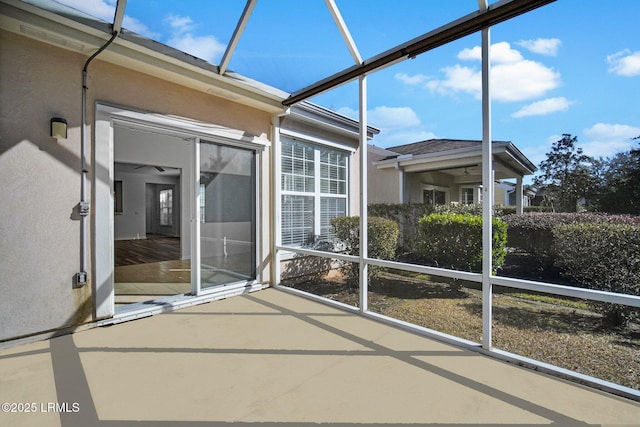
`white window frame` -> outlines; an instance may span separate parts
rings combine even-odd
[[[433,185],[423,185],[421,193],[422,201],[422,203],[425,203],[424,196],[424,191],[426,190],[433,191],[437,191],[444,192],[445,194],[445,204],[449,203],[451,199],[450,198],[450,189],[446,187],[437,186]],[[434,201],[435,202],[435,198]],[[434,204],[435,207],[435,203]]]
[[[283,196],[291,196],[312,197],[314,206],[313,236],[322,236],[322,200],[328,198],[343,199],[345,206],[345,216],[349,216],[351,209],[350,203],[351,199],[350,176],[352,169],[352,155],[355,151],[353,148],[344,146],[328,141],[290,131],[282,131],[280,135],[280,146],[278,152],[278,161],[280,165],[278,178],[279,200],[282,210],[282,202]],[[282,177],[284,173],[282,169],[282,163],[283,153],[282,146],[286,141],[284,140],[290,140],[305,144],[313,148],[314,188],[312,192],[306,191],[295,191],[282,188]],[[345,182],[345,194],[323,193],[321,188],[322,184],[321,165],[321,149],[326,149],[340,152],[346,156],[345,167],[346,171]],[[282,241],[282,233],[280,233],[278,245],[288,246],[293,248],[302,247],[307,242],[286,243]],[[280,219],[280,228],[283,229],[282,219]]]
[[[471,185],[460,186],[459,193],[459,200],[461,204],[482,204],[482,186],[478,185],[470,186]],[[468,203],[464,200],[465,190],[469,190],[470,188],[473,192],[473,199],[471,203]]]

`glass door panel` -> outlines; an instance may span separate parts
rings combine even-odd
[[[255,151],[213,143],[200,142],[200,262],[201,289],[214,287],[242,281],[253,281],[256,277],[256,194]]]

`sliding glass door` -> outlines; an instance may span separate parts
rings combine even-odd
[[[199,215],[200,219],[200,290],[240,282],[248,282],[256,279],[256,152],[249,149],[234,147],[216,143],[201,141],[199,153],[200,161]]]

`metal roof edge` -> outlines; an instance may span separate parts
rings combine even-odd
[[[290,106],[290,114],[297,118],[308,121],[325,123],[354,135],[359,133],[360,125],[358,121],[334,111],[308,101],[304,101]],[[370,140],[373,136],[379,134],[380,130],[372,126],[367,126],[367,135]]]
[[[421,163],[426,160],[436,161],[448,157],[456,157],[461,155],[467,157],[475,152],[481,153],[481,146],[475,146],[421,154],[406,154],[402,155],[398,153],[397,157],[381,160],[375,163],[380,167],[387,167],[394,166],[398,163],[406,162],[404,165]],[[505,153],[515,159],[524,169],[530,171],[532,175],[537,169],[533,163],[527,159],[521,151],[511,141],[492,141],[493,154]],[[386,151],[393,151],[392,147]]]

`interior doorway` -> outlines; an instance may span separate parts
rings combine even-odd
[[[181,169],[176,167],[114,162],[115,197],[114,228],[114,284],[116,308],[131,304],[141,303],[179,294],[187,294],[191,292],[190,260],[182,258],[181,219],[182,197],[180,193]]]

